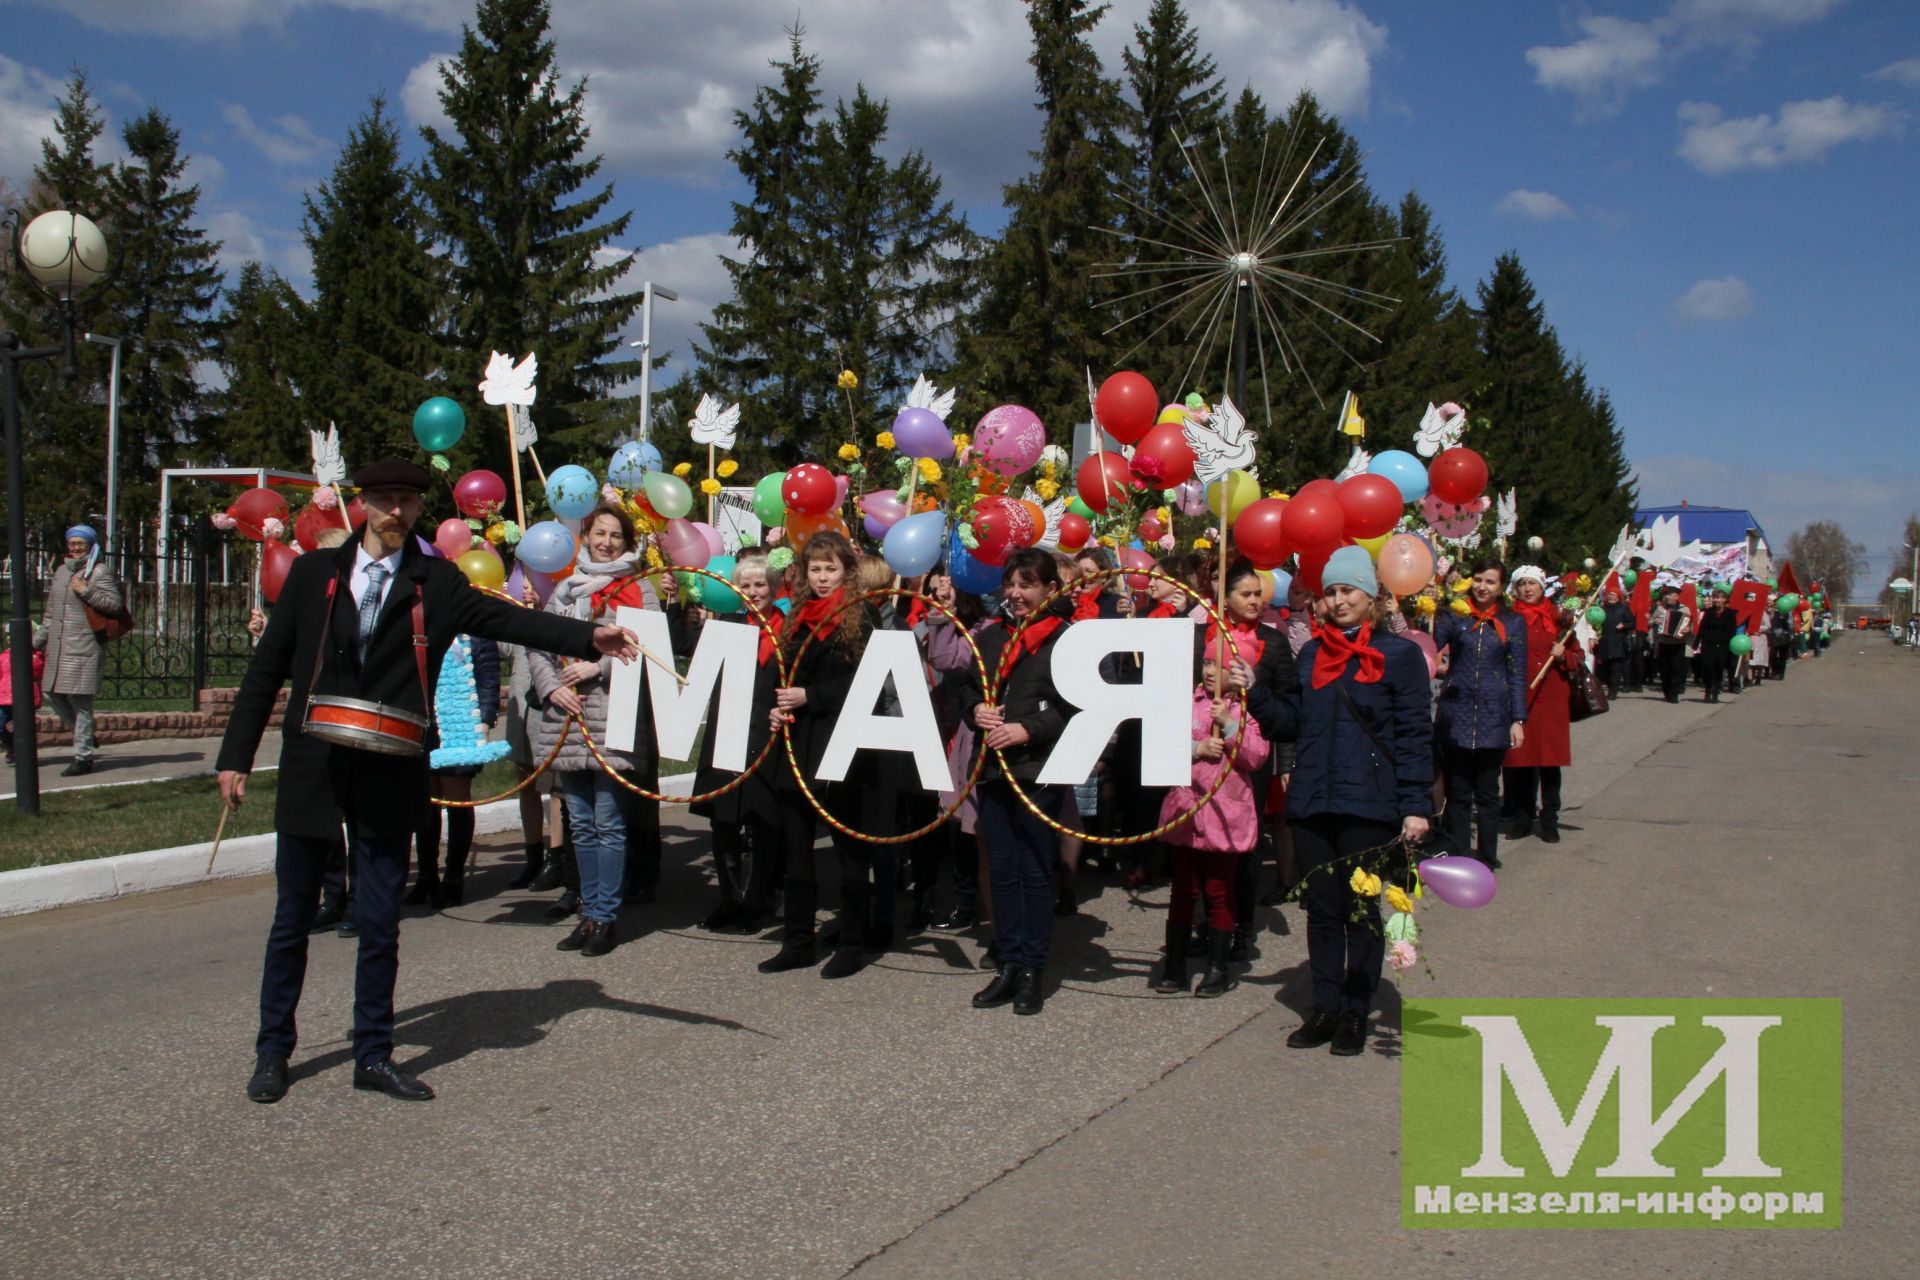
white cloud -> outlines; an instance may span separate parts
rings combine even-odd
[[[1755,295],[1750,286],[1736,276],[1731,275],[1720,279],[1704,279],[1697,282],[1676,300],[1673,307],[1676,323],[1703,325],[1729,322],[1750,315],[1755,309]]]
[[[1869,78],[1890,81],[1911,88],[1920,88],[1920,56],[1897,61],[1870,73]]]
[[[1573,217],[1574,213],[1571,207],[1559,197],[1549,192],[1524,189],[1515,189],[1502,198],[1496,206],[1496,212],[1538,221],[1546,221]]]
[[[305,166],[331,151],[331,144],[319,135],[299,116],[289,114],[278,116],[268,126],[256,122],[246,107],[236,103],[227,103],[222,106],[222,115],[240,138],[258,150],[274,164],[280,166]]]
[[[1845,0],[1675,0],[1666,13],[1644,21],[1587,13],[1574,19],[1579,38],[1567,44],[1533,46],[1524,54],[1542,88],[1572,93],[1579,101],[1577,116],[1589,119],[1614,113],[1630,93],[1659,82],[1675,62],[1688,55],[1715,48],[1748,54],[1774,29],[1802,25],[1822,18]]]
[[[1903,132],[1905,115],[1890,107],[1850,103],[1838,96],[1784,104],[1777,119],[1767,114],[1727,119],[1717,107],[1699,102],[1684,102],[1678,109],[1681,131],[1678,154],[1703,173],[1717,176],[1745,169],[1772,169],[1822,160],[1834,146]]]
[[[65,90],[61,81],[0,54],[0,177],[23,193],[41,157],[40,141],[53,133],[56,102]]]
[[[227,36],[254,27],[278,28],[296,11],[329,7],[382,14],[428,29],[455,30],[473,15],[472,0],[46,0],[52,5],[99,29],[115,32],[140,32],[206,39]]]
[[[247,260],[255,260],[278,271],[297,287],[309,286],[312,276],[312,256],[297,231],[259,226],[245,211],[230,208],[213,212],[207,220],[207,238],[222,242],[216,263],[232,284]]]

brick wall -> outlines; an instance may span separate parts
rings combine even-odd
[[[100,712],[95,717],[96,742],[101,745],[156,739],[218,737],[224,734],[238,690],[230,688],[204,690],[199,697],[199,709],[191,712]],[[47,747],[71,745],[72,736],[49,710],[43,708],[36,720],[39,743]],[[268,727],[278,727],[284,712],[289,691],[281,689]]]

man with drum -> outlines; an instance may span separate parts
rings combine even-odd
[[[276,807],[278,901],[265,955],[256,1067],[246,1089],[250,1100],[272,1104],[285,1094],[319,881],[344,819],[349,835],[360,934],[354,998],[353,1085],[404,1100],[429,1100],[434,1091],[391,1062],[399,911],[412,837],[429,803],[425,744],[431,687],[452,638],[464,632],[580,659],[609,654],[630,661],[639,651],[631,633],[521,608],[472,588],[455,565],[425,553],[412,535],[434,476],[425,467],[392,457],[363,467],[353,478],[366,508],[366,524],[338,549],[315,551],[295,560],[243,680],[218,758],[220,792],[230,809],[241,805],[257,748],[281,685],[293,681],[285,718]]]

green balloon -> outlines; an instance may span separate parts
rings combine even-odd
[[[1596,627],[1604,625],[1606,620],[1606,612],[1604,608],[1599,606],[1594,606],[1587,610],[1586,617],[1589,622]]]
[[[764,525],[771,527],[783,527],[786,521],[786,508],[781,492],[786,472],[776,472],[762,478],[754,487],[753,506],[756,515]]]
[[[1620,575],[1622,581],[1625,586],[1630,589],[1635,586],[1639,576],[1638,571],[1631,569],[1625,569]]]
[[[1791,614],[1798,606],[1801,599],[1796,595],[1790,593],[1780,597],[1775,604],[1776,611],[1782,614]]]
[[[1730,651],[1737,656],[1745,656],[1751,654],[1753,647],[1753,640],[1747,635],[1735,635],[1729,642]]]
[[[1081,500],[1077,494],[1068,503],[1068,511],[1085,519],[1091,520],[1097,518],[1096,513]]]
[[[700,603],[706,608],[718,614],[729,614],[743,610],[743,600],[731,586],[707,577],[697,577],[701,593]],[[732,556],[722,555],[711,558],[706,566],[710,572],[730,581],[736,566],[736,559]]]
[[[464,411],[456,401],[444,396],[435,396],[424,401],[417,409],[413,419],[413,430],[419,445],[429,453],[441,453],[453,447],[462,438],[466,425]]]
[[[1779,584],[1776,578],[1770,578],[1765,580],[1764,585],[1771,589],[1777,589]]]

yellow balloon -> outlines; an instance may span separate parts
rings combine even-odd
[[[1187,420],[1187,412],[1184,406],[1180,404],[1168,404],[1160,413],[1156,421],[1156,425],[1171,423],[1184,426]]]
[[[497,590],[503,585],[505,579],[504,568],[499,557],[487,549],[475,548],[464,553],[455,559],[455,563],[467,577],[470,583],[478,587]]]
[[[1207,487],[1206,500],[1210,510],[1223,520],[1231,521],[1261,496],[1258,484],[1246,471],[1234,470]]]
[[[1392,534],[1388,533],[1376,537],[1355,539],[1355,544],[1367,551],[1370,558],[1377,560],[1381,550],[1385,546]]]

